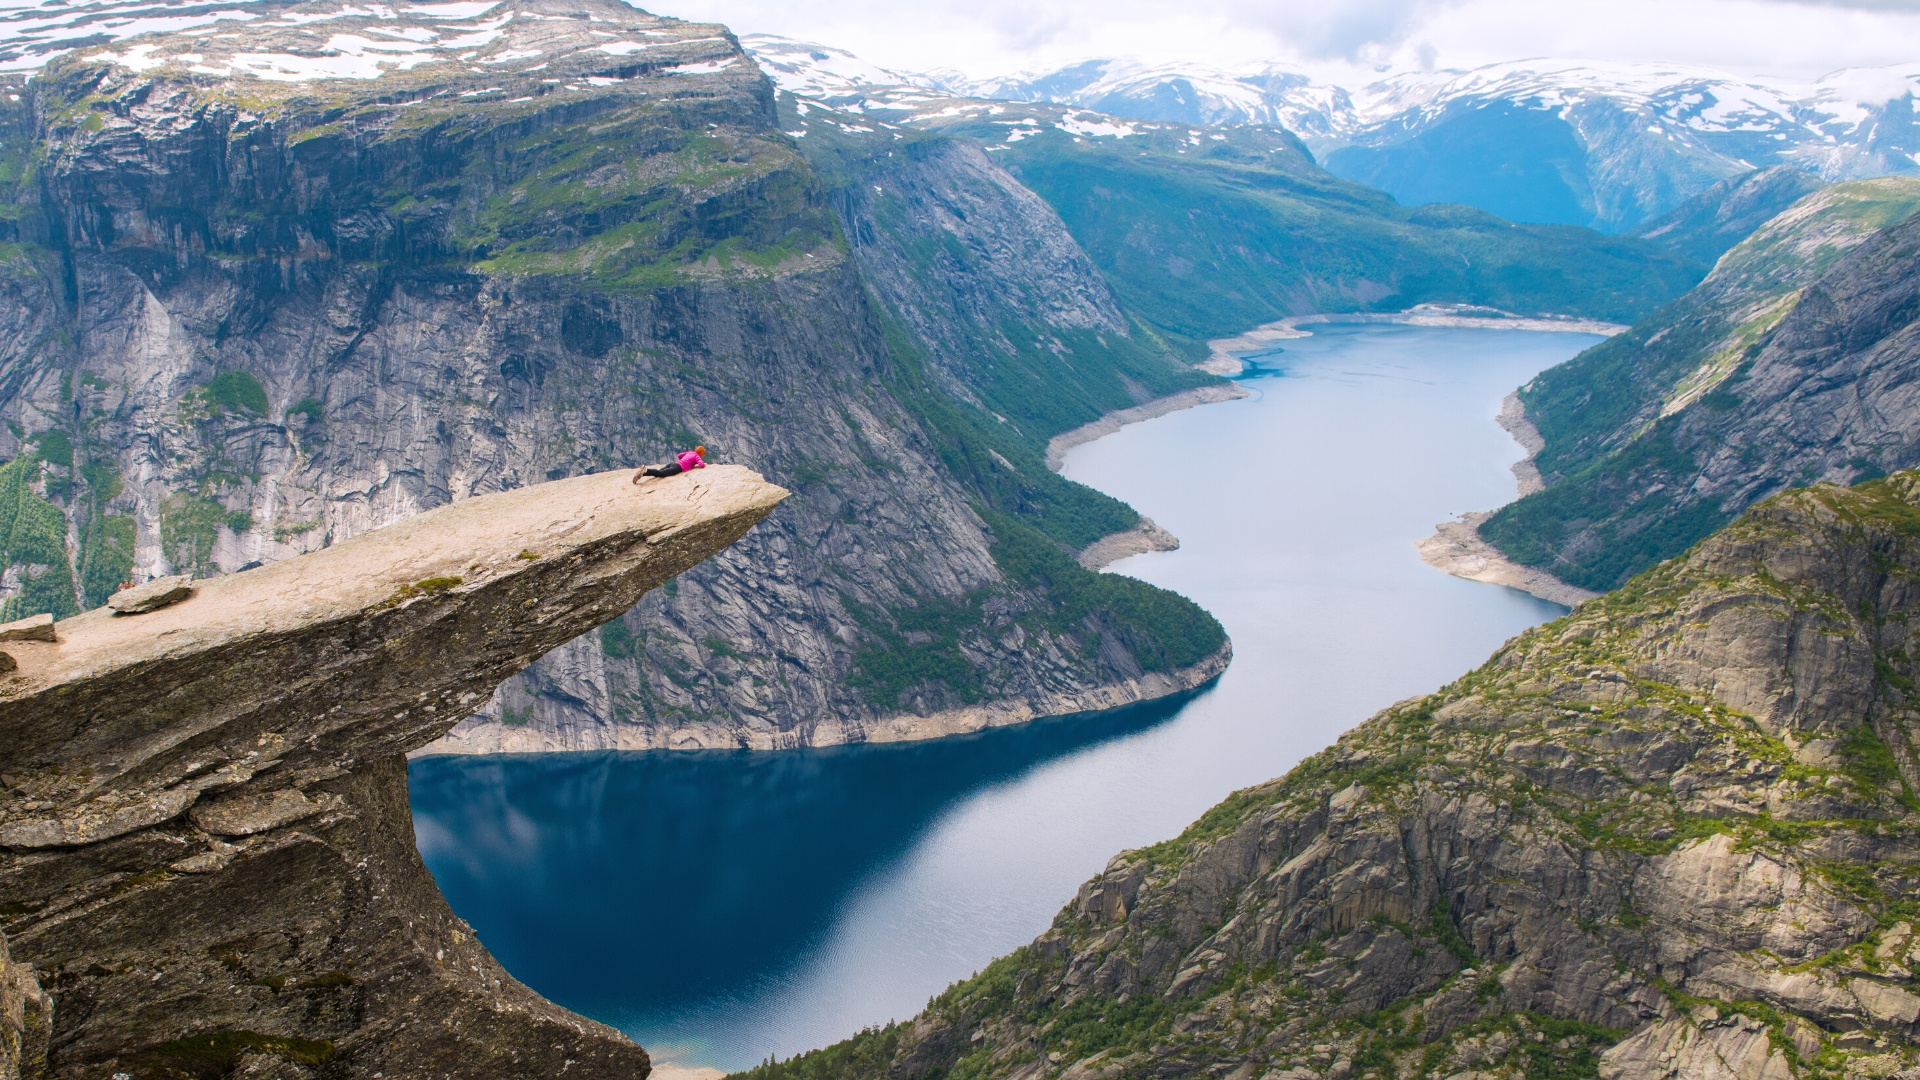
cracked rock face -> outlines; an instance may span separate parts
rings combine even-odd
[[[743,467],[718,465],[669,488],[635,489],[624,472],[579,477],[455,503],[299,558],[198,583],[191,598],[139,616],[102,609],[58,623],[58,641],[14,644],[22,666],[0,685],[0,909],[13,966],[0,956],[0,1055],[51,1045],[49,1072],[60,1077],[221,1075],[244,1066],[272,1076],[566,1075],[644,1077],[647,1055],[618,1033],[549,1004],[506,974],[446,905],[414,849],[403,755],[439,736],[533,658],[630,608],[643,593],[736,541],[786,494]],[[55,1003],[49,1044],[43,1010],[23,964]]]
[[[921,1017],[842,1047],[830,1074],[911,1080],[945,1073],[1038,1080],[1138,1077],[1598,1077],[1769,1080],[1920,1075],[1920,824],[1916,621],[1920,602],[1920,472],[1855,488],[1824,485],[1771,498],[1688,554],[1508,644],[1484,666],[1431,696],[1395,705],[1281,779],[1235,794],[1175,840],[1118,856],[1035,942],[946,993]],[[760,1080],[814,1074],[803,1061],[761,1070]]]
[[[66,615],[104,603],[125,581],[181,572],[203,579],[312,551],[461,498],[657,460],[698,442],[801,493],[756,533],[596,634],[566,644],[511,683],[441,750],[800,746],[955,730],[1136,700],[1193,686],[1218,673],[1226,654],[1180,672],[1148,671],[1110,625],[1024,633],[1047,600],[1005,578],[989,551],[995,537],[910,400],[868,281],[885,281],[896,305],[913,283],[873,262],[906,254],[863,244],[856,260],[824,179],[778,126],[772,88],[723,27],[654,16],[613,0],[510,0],[494,5],[241,4],[215,12],[161,4],[139,12],[165,33],[123,36],[128,9],[104,1],[75,10],[23,12],[3,25],[72,44],[30,84],[0,94],[0,152],[34,160],[31,180],[0,187],[17,216],[1,216],[0,414],[0,497],[28,504],[46,550],[0,566],[0,604]],[[948,359],[941,326],[965,315],[1000,330],[1010,305],[1036,309],[1018,337],[1124,331],[1105,284],[1050,211],[977,151],[949,147],[906,169],[915,191],[943,192],[935,236],[966,236],[984,265],[960,309],[914,310],[920,345]],[[854,673],[878,626],[924,602],[973,605],[957,639],[978,685],[862,690]]]

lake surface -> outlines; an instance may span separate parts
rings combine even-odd
[[[830,1043],[869,1025],[912,1016],[940,989],[1044,931],[1056,911],[1117,852],[1170,837],[1232,790],[1277,776],[1383,706],[1442,685],[1480,663],[1507,638],[1564,610],[1515,591],[1454,579],[1423,565],[1414,547],[1439,521],[1511,500],[1519,449],[1494,422],[1500,400],[1517,384],[1599,340],[1589,335],[1327,325],[1258,357],[1243,384],[1257,396],[1165,416],[1073,450],[1065,475],[1122,498],[1183,539],[1180,551],[1137,556],[1109,568],[1185,593],[1217,614],[1234,640],[1236,661],[1214,685],[1182,700],[928,743],[786,752],[612,753],[420,759],[410,769],[419,848],[450,902],[512,973],[554,1001],[629,1032],[661,1061],[734,1070]]]

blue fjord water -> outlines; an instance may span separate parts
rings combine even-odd
[[[1334,325],[1258,358],[1242,384],[1256,395],[1139,423],[1069,453],[1065,475],[1125,499],[1182,539],[1180,551],[1134,557],[1110,568],[1183,592],[1213,611],[1235,641],[1236,661],[1216,684],[1180,700],[927,743],[782,752],[606,753],[417,759],[410,772],[419,849],[453,907],[513,974],[557,1002],[628,1031],[665,1062],[733,1070],[829,1043],[868,1025],[913,1015],[936,991],[1042,932],[1062,904],[1116,852],[1170,837],[1232,790],[1276,776],[1385,704],[1436,688],[1479,663],[1508,637],[1563,610],[1515,591],[1452,579],[1421,564],[1414,546],[1439,521],[1511,500],[1518,448],[1492,420],[1510,388],[1598,340],[1588,335]]]

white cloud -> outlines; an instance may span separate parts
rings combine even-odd
[[[1280,61],[1350,85],[1378,69],[1462,68],[1525,57],[1554,56],[1600,61],[1637,61],[1709,67],[1744,75],[1811,79],[1842,67],[1880,67],[1920,59],[1920,0],[1552,0],[1184,0],[980,0],[938,5],[902,5],[896,0],[675,0],[649,9],[681,17],[724,22],[737,31],[771,33],[843,47],[875,63],[918,71],[951,66],[978,77],[1059,64],[1090,56],[1134,56],[1150,62],[1197,60],[1219,65]]]

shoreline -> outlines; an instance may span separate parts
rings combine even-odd
[[[566,735],[491,721],[456,729],[408,755],[409,759],[424,757],[621,750],[728,750],[777,751],[859,744],[906,742],[967,734],[1053,717],[1105,712],[1198,689],[1225,672],[1233,657],[1230,639],[1218,651],[1189,666],[1074,691],[1056,691],[936,712],[924,717],[909,713],[880,718],[868,724],[850,724],[831,718],[804,729],[744,732],[716,727],[660,729],[634,724],[599,723]]]
[[[1467,513],[1457,520],[1438,524],[1435,534],[1415,543],[1424,563],[1449,575],[1476,582],[1514,588],[1545,600],[1571,608],[1601,595],[1569,584],[1543,570],[1515,563],[1478,535],[1478,526],[1493,514],[1493,510]]]
[[[1423,327],[1589,333],[1610,337],[1631,328],[1627,325],[1569,316],[1524,316],[1498,309],[1469,305],[1423,304],[1398,312],[1321,313],[1293,316],[1260,325],[1237,336],[1209,340],[1210,356],[1195,367],[1229,377],[1242,373],[1246,364],[1239,354],[1253,352],[1273,342],[1312,336],[1303,326],[1329,324],[1399,324]]]
[[[409,757],[625,750],[685,750],[738,749],[772,751],[853,744],[914,741],[975,732],[1052,717],[1104,712],[1193,690],[1223,674],[1233,657],[1230,638],[1219,651],[1186,668],[1157,672],[1075,691],[1058,691],[947,710],[924,717],[909,713],[884,717],[862,725],[829,717],[805,728],[746,732],[718,725],[660,730],[648,726],[597,721],[563,730],[507,725],[491,719],[469,725],[470,718]],[[1047,447],[1047,466],[1057,473],[1066,451],[1139,422],[1197,406],[1253,396],[1251,392],[1228,382],[1188,389],[1109,414],[1052,438]],[[1081,565],[1092,571],[1135,554],[1178,549],[1179,539],[1142,514],[1134,527],[1098,539],[1075,555]]]
[[[1437,524],[1435,534],[1415,543],[1424,563],[1451,575],[1468,580],[1518,589],[1545,600],[1572,608],[1601,594],[1569,584],[1545,570],[1516,563],[1478,534],[1478,527],[1497,511],[1481,511],[1464,514],[1458,520]],[[1517,390],[1504,397],[1496,421],[1528,454],[1510,467],[1516,481],[1519,499],[1545,489],[1545,483],[1533,459],[1546,444],[1533,423],[1528,419]]]
[[[1217,383],[1189,389],[1106,414],[1094,421],[1055,436],[1049,440],[1046,452],[1046,463],[1051,470],[1058,473],[1062,467],[1065,453],[1073,448],[1121,430],[1125,426],[1202,405],[1250,397],[1252,392],[1231,383]]]
[[[1143,514],[1134,528],[1111,534],[1093,542],[1079,552],[1075,558],[1087,570],[1099,571],[1110,564],[1134,555],[1152,552],[1179,550],[1180,544],[1178,537],[1159,526]]]

